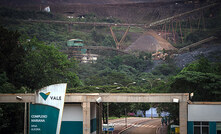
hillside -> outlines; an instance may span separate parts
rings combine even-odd
[[[163,2],[178,1],[178,0],[102,0],[103,1],[99,0],[38,0],[40,1],[32,0],[19,0],[19,2],[16,0],[1,0],[0,3],[6,5],[15,5],[32,4],[44,4],[61,3],[63,4],[66,3],[85,4],[114,4],[127,3],[131,3],[148,2]],[[179,0],[180,1],[181,1],[183,0]]]
[[[154,21],[177,14],[183,12],[190,10],[199,6],[199,5],[190,4],[186,4],[182,1],[168,0],[131,0],[101,0],[103,1],[97,0],[44,0],[40,1],[30,0],[20,0],[19,2],[14,0],[10,0],[10,2],[4,0],[0,1],[0,5],[14,8],[23,9],[33,10],[37,11],[42,10],[45,6],[50,6],[51,12],[54,13],[58,13],[65,14],[71,16],[76,16],[88,14],[94,14],[98,17],[112,17],[120,19],[126,22],[146,23]]]

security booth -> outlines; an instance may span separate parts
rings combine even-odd
[[[188,134],[221,134],[221,103],[217,102],[194,102],[188,105]]]

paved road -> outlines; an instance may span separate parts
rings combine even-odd
[[[110,120],[109,119],[109,123],[114,124],[115,126],[114,130],[115,128],[115,130],[113,134],[117,134],[124,129],[131,126],[132,125],[133,125],[140,121],[149,120],[148,118],[133,117],[129,117],[131,118],[127,118],[126,122],[125,119],[125,118]]]
[[[161,128],[161,119],[157,119],[143,118],[131,117],[133,118],[127,118],[127,123],[126,122],[125,124],[125,119],[121,119],[111,120],[108,122],[111,123],[115,125],[115,132],[114,130],[113,134],[117,134],[123,130],[125,130],[125,131],[121,133],[123,134],[156,134],[156,130],[158,127]],[[127,128],[126,125],[126,123],[127,124]],[[128,129],[126,130],[124,129]]]
[[[121,134],[156,134],[156,132],[157,128],[161,126],[161,119],[148,119],[150,120],[146,120],[138,123],[138,124],[130,126],[132,127],[128,129]]]

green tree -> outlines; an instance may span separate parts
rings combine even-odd
[[[24,42],[24,49],[25,47],[27,53],[23,60],[22,64],[17,65],[17,72],[15,73],[18,77],[17,76],[17,81],[20,86],[25,85],[31,89],[38,89],[45,86],[52,84],[64,82],[67,82],[69,87],[74,87],[78,86],[80,82],[77,76],[75,71],[77,66],[75,62],[70,60],[68,60],[67,55],[62,54],[60,51],[53,46],[48,46],[34,38],[33,40],[27,41]]]
[[[28,39],[19,40],[20,36],[18,32],[11,32],[7,30],[0,26],[0,89],[0,93],[15,93],[29,91],[33,91],[48,85],[63,82],[67,82],[70,87],[75,87],[81,84],[75,72],[77,67],[75,61],[69,60],[68,61],[67,56],[58,51],[54,46],[49,46],[45,45],[41,42],[37,41],[37,39],[27,40]],[[0,104],[0,118],[1,116],[0,125],[0,133],[15,134],[23,132],[23,114],[24,109],[22,104]]]
[[[220,94],[221,84],[221,80],[220,69],[220,63],[210,63],[207,59],[203,58],[201,58],[201,59],[191,64],[183,69],[179,74],[174,77],[172,82],[171,85],[171,92],[185,92],[190,93],[194,92],[194,95],[193,100],[198,101],[220,101],[221,99]]]
[[[102,41],[102,46],[114,47],[115,45],[115,43],[112,37],[110,36],[105,36],[105,37]]]
[[[19,41],[20,34],[16,31],[16,32],[9,31],[6,29],[2,27],[0,27],[0,60],[0,73],[6,72],[7,77],[9,78],[12,83],[15,81],[14,78],[14,73],[16,69],[16,65],[20,64],[21,63],[23,58],[25,55],[25,51],[22,45]]]
[[[194,95],[192,99],[191,97],[191,101],[220,101],[221,99],[220,95],[221,93],[220,91],[221,87],[221,75],[220,71],[221,65],[220,63],[213,63],[209,62],[206,58],[201,58],[201,59],[190,64],[182,70],[181,71],[181,72],[174,76],[172,78],[165,86],[167,86],[168,92],[177,93],[192,93],[193,91]],[[172,120],[176,123],[178,123],[179,116],[178,105],[170,104],[160,104],[159,107],[161,111],[168,111],[170,114],[171,120]]]

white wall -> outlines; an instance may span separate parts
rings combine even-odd
[[[64,107],[63,116],[62,121],[83,121],[83,112],[81,104],[65,104]]]
[[[189,104],[188,107],[188,121],[221,121],[221,105],[201,105],[193,104]]]

